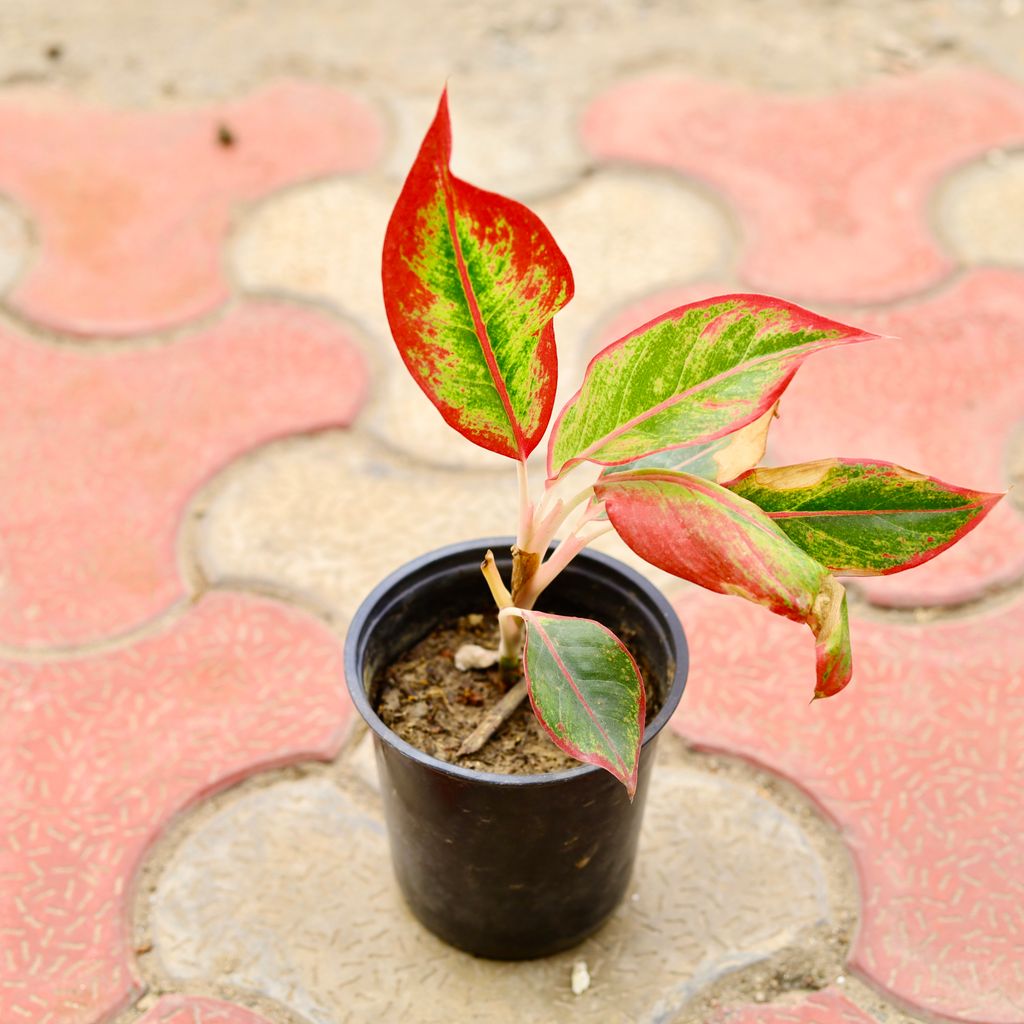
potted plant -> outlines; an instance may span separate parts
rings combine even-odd
[[[571,269],[544,224],[523,205],[463,182],[450,173],[451,132],[445,95],[393,210],[382,251],[384,299],[392,333],[409,372],[448,423],[469,440],[515,462],[520,487],[516,537],[470,542],[427,555],[388,578],[367,598],[350,627],[345,670],[355,703],[373,731],[397,880],[414,913],[443,939],[478,955],[513,959],[545,955],[578,942],[608,918],[628,884],[656,735],[679,701],[686,676],[686,644],[673,612],[655,588],[621,563],[583,550],[599,535],[613,529],[643,560],[708,589],[743,597],[811,628],[816,649],[815,699],[835,695],[850,681],[852,669],[845,593],[835,575],[888,574],[923,563],[974,528],[1000,496],[968,490],[878,460],[843,458],[778,468],[758,468],[778,400],[804,359],[814,352],[875,337],[773,297],[741,294],[715,297],[671,310],[606,347],[590,361],[580,388],[555,416],[546,447],[546,479],[540,496],[530,495],[527,462],[551,423],[557,376],[552,318],[573,296]],[[402,711],[404,697],[381,698],[380,685],[391,665],[442,626],[450,630],[441,653],[457,670],[505,679],[506,694],[473,695],[482,722],[454,748],[421,750],[384,723],[382,700]],[[467,765],[526,697],[543,731],[580,766],[529,774],[502,773]],[[456,634],[479,624],[489,594],[498,616],[493,646]]]

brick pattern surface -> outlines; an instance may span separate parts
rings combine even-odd
[[[320,624],[266,600],[215,593],[162,633],[108,654],[46,662],[0,661],[0,778],[5,780],[0,826],[5,842],[0,858],[0,914],[4,935],[4,955],[0,960],[0,1020],[41,1024],[89,1024],[117,1010],[139,987],[132,960],[128,915],[132,881],[142,855],[170,817],[209,792],[270,765],[336,753],[349,704],[343,693],[341,657],[335,638]]]
[[[12,645],[74,644],[126,631],[166,608],[184,593],[175,554],[175,535],[187,500],[205,479],[241,453],[279,435],[350,423],[362,402],[367,383],[364,359],[340,325],[312,311],[281,304],[252,302],[237,308],[215,325],[158,347],[47,346],[0,327],[0,377],[6,384],[0,408],[0,642]]]
[[[274,764],[336,754],[348,707],[341,690],[340,643],[323,625],[266,598],[214,592],[188,602],[175,542],[191,497],[216,473],[273,438],[353,423],[371,386],[355,337],[335,316],[283,301],[230,302],[226,235],[239,222],[236,264],[243,287],[312,295],[383,333],[375,283],[360,261],[389,204],[376,184],[329,179],[380,165],[384,128],[373,107],[334,87],[280,80],[243,97],[198,109],[112,110],[32,88],[0,94],[0,290],[25,327],[0,326],[0,836],[0,1020],[33,1024],[99,1024],[129,1005],[142,989],[131,955],[129,903],[140,860],[172,817],[210,792]],[[951,231],[935,233],[927,221],[945,174],[1024,142],[1024,89],[981,70],[897,78],[833,96],[768,95],[675,74],[623,82],[592,101],[580,130],[598,165],[592,178],[546,201],[570,240],[576,223],[584,272],[601,293],[569,323],[573,360],[595,335],[589,319],[643,287],[726,271],[734,233],[719,211],[734,209],[741,288],[773,291],[902,340],[822,354],[802,369],[784,402],[769,448],[774,463],[841,454],[887,458],[966,486],[996,490],[1009,482],[1008,446],[1023,417],[1024,280],[1019,269],[977,269],[957,277],[952,254],[968,262],[1016,259],[1009,212],[998,240],[978,246],[972,223],[1013,195],[1014,175],[978,175],[945,195]],[[836,824],[856,860],[863,909],[849,965],[881,992],[925,1015],[991,1024],[1024,1020],[1022,802],[1024,599],[919,626],[856,618],[854,684],[844,695],[808,707],[813,662],[807,631],[739,602],[692,593],[678,599],[693,647],[691,683],[675,728],[700,745],[745,757],[801,785]],[[254,533],[225,529],[226,499],[192,557],[253,589],[322,581],[325,605],[345,610],[353,599],[314,532],[303,524],[335,518],[315,472],[291,498],[264,494],[295,475],[258,453],[227,496],[262,495],[253,521],[282,508],[295,522]],[[1024,576],[1024,522],[1007,501],[960,547],[913,573],[856,584],[878,605],[932,605],[972,600]],[[401,401],[401,388],[379,380],[377,406],[344,461],[330,444],[315,445],[313,461],[357,487],[381,528],[410,514],[400,451],[419,453],[433,438]],[[710,187],[700,237],[665,247],[650,278],[611,274],[600,251],[653,252],[629,221],[647,215],[652,195],[681,195],[675,174]],[[722,1024],[865,1024],[867,1015],[836,989],[774,1004],[723,1009]],[[163,996],[139,1018],[143,1024],[264,1024],[251,1010],[202,996]],[[663,953],[668,898],[624,910],[643,924],[629,948]],[[622,332],[678,303],[736,286],[665,291],[629,308],[617,322]],[[720,974],[694,972],[672,953],[674,1011]],[[283,196],[244,226],[253,201],[314,177],[328,181]],[[568,1016],[576,1007],[561,964],[542,965]],[[744,964],[741,939],[716,944],[722,974]],[[586,1012],[602,1020],[600,936]],[[702,885],[699,892],[748,940],[751,929]],[[365,456],[372,432],[398,452],[385,463]],[[523,1006],[516,965],[502,965],[512,1006]],[[329,252],[317,237],[349,226],[351,239]],[[218,982],[216,964],[195,975],[199,992]],[[351,556],[360,525],[340,516]],[[773,936],[757,947],[765,955],[790,938]],[[668,810],[659,827],[686,829]],[[194,906],[213,913],[201,885]],[[422,991],[400,993],[414,1010]]]
[[[937,283],[953,266],[926,225],[930,191],[947,171],[992,147],[1024,144],[1024,91],[1014,84],[984,72],[964,69],[887,81],[843,94],[819,98],[756,94],[731,85],[666,74],[638,79],[613,87],[590,106],[583,124],[584,141],[597,157],[667,166],[721,190],[740,215],[747,243],[739,273],[752,290],[776,291],[791,299],[851,303],[883,301],[910,294]]]
[[[741,601],[695,593],[676,601],[691,644],[690,683],[673,727],[700,745],[737,753],[786,776],[808,791],[842,830],[857,863],[863,914],[852,954],[852,965],[876,984],[915,1006],[975,1023],[1020,1021],[1024,968],[1019,952],[1024,939],[1024,850],[1019,843],[1024,736],[1024,599],[982,616],[921,626],[854,620],[854,678],[849,688],[837,697],[807,704],[813,685],[813,647],[805,630]]]
[[[0,189],[24,205],[35,225],[40,247],[38,257],[10,297],[20,312],[49,327],[76,334],[127,334],[160,329],[208,311],[225,300],[229,291],[221,269],[221,247],[235,207],[291,182],[370,167],[381,154],[384,133],[377,115],[362,101],[326,86],[282,80],[244,98],[203,109],[152,111],[108,110],[41,93],[0,101]]]

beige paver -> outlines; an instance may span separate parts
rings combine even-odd
[[[187,530],[184,536],[205,578],[218,585],[265,587],[294,594],[321,611],[334,625],[344,626],[363,598],[386,574],[411,559],[443,545],[475,538],[513,534],[518,505],[516,477],[511,461],[493,456],[489,473],[422,468],[358,432],[332,431],[310,437],[290,439],[268,446],[230,467],[198,500],[202,514],[195,531]],[[687,585],[640,560],[613,533],[598,539],[592,546],[633,566],[670,594]],[[534,494],[539,493],[540,481],[534,480]],[[481,584],[482,603],[489,601]]]
[[[516,486],[515,473],[478,475],[422,470],[358,434],[339,431],[285,441],[264,449],[233,467],[210,488],[198,534],[197,557],[206,577],[220,583],[256,582],[294,591],[324,609],[333,621],[344,625],[367,592],[388,572],[421,553],[454,541],[508,533],[515,528]]]
[[[332,179],[289,190],[258,204],[241,216],[231,247],[231,261],[239,284],[248,291],[292,293],[329,302],[343,313],[359,321],[368,330],[380,332],[386,328],[380,274],[380,258],[385,228],[398,191],[393,187],[385,187],[365,179]]]
[[[831,919],[826,873],[813,848],[794,820],[744,784],[698,771],[679,760],[674,738],[665,736],[645,823],[638,870],[629,896],[606,927],[576,950],[540,961],[506,964],[475,959],[450,949],[419,926],[405,908],[391,878],[375,795],[357,784],[320,775],[276,784],[245,794],[210,817],[176,849],[156,887],[151,904],[152,939],[159,968],[182,986],[207,978],[267,994],[318,1024],[413,1019],[424,1024],[466,1019],[467,1007],[478,1021],[598,1021],[669,1018],[703,985],[774,953]],[[574,961],[585,960],[592,982],[585,994],[573,996],[569,984]]]
[[[1024,153],[991,150],[985,159],[963,168],[951,176],[940,191],[936,206],[938,230],[957,257],[968,264],[998,264],[1024,266]]]
[[[0,197],[0,292],[5,291],[14,283],[29,257],[32,246],[32,236],[28,220],[21,210],[11,201]]]

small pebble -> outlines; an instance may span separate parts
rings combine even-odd
[[[582,960],[578,960],[573,964],[571,976],[571,988],[574,995],[578,996],[585,992],[590,986],[591,980],[586,962]]]

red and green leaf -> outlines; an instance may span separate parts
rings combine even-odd
[[[551,318],[572,298],[573,284],[568,263],[543,223],[522,204],[463,182],[450,173],[451,131],[445,93],[395,207],[385,235],[382,272],[385,306],[392,333],[410,373],[450,425],[479,446],[523,461],[543,437],[550,418],[557,380],[557,363]]]
[[[622,464],[664,450],[701,444],[720,438],[763,416],[778,399],[804,359],[815,351],[876,337],[780,300],[756,295],[728,295],[678,307],[603,349],[589,364],[582,387],[560,412],[548,446],[548,475],[553,478],[581,460],[607,465]]]
[[[815,635],[817,670],[816,697],[829,696],[844,688],[852,672],[845,592],[825,568],[791,542],[781,530],[759,507],[713,482],[689,474],[664,471],[638,471],[600,479],[594,487],[598,498],[604,501],[612,525],[631,549],[655,566],[711,590],[743,597],[790,619],[806,623]]]
[[[517,609],[526,624],[526,637],[523,660],[530,698],[537,718],[559,748],[581,761],[603,767],[624,783],[631,800],[635,792],[646,710],[644,686],[635,662],[621,642],[606,628],[595,621]]]
[[[667,449],[623,465],[606,467],[601,474],[605,477],[641,469],[656,469],[684,472],[720,483],[733,480],[756,465],[764,455],[769,427],[776,414],[777,402],[765,414],[740,429],[713,441],[691,447]]]
[[[894,573],[926,562],[963,537],[979,523],[1002,496],[958,487],[886,462],[874,460],[832,459],[785,467],[752,470],[727,485],[728,489],[758,506],[791,541],[833,572],[846,575],[880,575]]]

